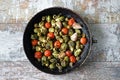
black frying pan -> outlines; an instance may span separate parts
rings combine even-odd
[[[84,63],[84,62],[88,56],[91,50],[92,40],[90,32],[88,27],[84,20],[78,15],[72,11],[68,9],[60,7],[50,7],[52,8],[48,8],[41,11],[34,16],[29,22],[25,30],[23,38],[23,44],[26,55],[29,60],[35,67],[44,72],[52,74],[62,74],[70,71],[74,69],[80,65]],[[31,35],[33,32],[35,22],[36,23],[40,22],[42,17],[43,16],[56,14],[60,14],[58,13],[63,13],[61,14],[68,17],[72,17],[83,27],[82,29],[85,34],[86,34],[87,40],[88,41],[84,48],[83,53],[82,51],[81,59],[75,63],[75,65],[71,68],[72,67],[68,67],[62,70],[64,71],[61,72],[57,71],[59,70],[54,70],[52,71],[48,68],[45,67],[41,65],[41,63],[37,61],[34,57],[34,51],[32,50],[31,39]]]

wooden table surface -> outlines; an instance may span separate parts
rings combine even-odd
[[[120,80],[120,0],[0,0],[0,80]],[[49,7],[53,7],[54,6],[59,6],[68,8],[74,11],[78,14],[82,16],[88,23],[90,25],[90,29],[95,39],[97,39],[98,43],[94,44],[93,45],[91,54],[85,63],[80,67],[69,73],[62,75],[55,75],[47,74],[38,70],[30,63],[26,57],[25,53],[24,53],[22,41],[23,39],[23,33],[26,26],[29,20],[38,12],[44,9]]]

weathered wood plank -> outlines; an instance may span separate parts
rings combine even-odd
[[[83,17],[87,22],[92,23],[120,23],[120,3],[119,5],[120,1],[118,0],[8,0],[10,1],[6,0],[1,0],[0,3],[1,7],[0,8],[0,23],[26,23],[38,12],[46,8],[55,6],[59,6],[69,8],[71,9]]]
[[[120,61],[120,24],[103,24],[105,25],[98,24],[100,25],[96,24],[92,24],[94,25],[91,25],[90,29],[92,33],[92,34],[97,41],[99,43],[93,44],[93,45],[92,49],[93,48],[91,56],[90,55],[89,60],[96,61]]]
[[[27,61],[23,62],[13,62],[7,61],[9,62],[0,62],[0,72],[1,72],[0,76],[0,80],[28,80],[26,79],[31,80],[57,80],[55,79],[60,80],[119,80],[120,78],[120,63],[118,62],[87,62],[82,66],[69,73],[62,75],[53,75],[47,74],[38,70],[34,67],[28,62]]]
[[[98,43],[94,44],[93,43],[92,50],[90,57],[89,56],[88,61],[99,61],[97,62],[102,61],[120,61],[120,24],[91,24],[90,27],[89,27],[92,33],[93,36],[94,34],[94,38],[98,40]],[[26,24],[0,24],[0,36],[1,34],[0,39],[0,45],[3,45],[1,46],[0,47],[0,61],[20,61],[18,60],[22,61],[27,60],[27,59],[23,50],[23,46],[22,42],[23,38],[23,33],[26,26]],[[5,43],[7,44],[4,44]]]

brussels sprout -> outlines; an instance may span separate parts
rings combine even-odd
[[[45,16],[42,16],[42,21],[46,20],[45,19]]]
[[[45,62],[46,60],[47,62],[47,57],[46,56],[42,56],[41,60]]]
[[[54,32],[54,28],[50,27],[52,28],[49,28],[49,32]]]
[[[52,62],[49,66],[50,69],[54,69],[55,68],[55,64],[53,63]]]
[[[70,36],[72,36],[74,34],[74,30],[73,29],[69,29],[68,34]]]
[[[66,43],[62,43],[60,49],[62,51],[67,51],[65,50],[69,47],[68,46]]]
[[[46,33],[47,35],[47,29],[45,27],[41,27],[40,30],[41,33],[45,35]]]
[[[31,39],[37,39],[37,34],[32,34],[31,37]]]
[[[39,26],[38,25],[36,22],[34,25],[35,28]]]
[[[58,61],[54,58],[52,59],[50,59],[51,64],[52,63],[56,63]]]
[[[58,54],[59,56],[58,52],[55,52],[55,51],[51,54],[56,58],[58,58]]]
[[[64,57],[64,61],[69,62],[69,58],[70,57],[66,56]]]
[[[66,67],[67,65],[68,64],[64,61],[61,61],[61,65],[62,67]]]
[[[80,47],[80,41],[76,41],[76,49],[79,49]]]
[[[46,17],[46,21],[49,22],[51,21],[51,17],[49,15]]]
[[[76,43],[70,40],[68,43],[70,51],[74,52],[72,51],[74,51],[75,44]]]
[[[41,47],[40,46],[36,46],[36,51],[40,51],[41,49]]]
[[[43,27],[44,26],[44,22],[42,20],[39,24],[39,27]]]
[[[69,38],[67,35],[63,35],[65,36],[62,36],[65,43],[68,42]]]
[[[64,52],[60,52],[58,56],[59,59],[64,58],[65,54]]]
[[[47,41],[46,42],[46,37],[44,36],[40,36],[39,39],[41,42],[46,43]]]
[[[69,42],[68,40],[68,45],[72,47],[73,46],[74,47],[75,46],[75,42],[70,40]]]
[[[79,56],[82,51],[81,49],[77,49],[76,51],[75,49],[74,56]]]
[[[55,27],[56,22],[54,21],[56,20],[52,19],[51,22],[52,27]]]
[[[39,31],[39,29],[38,28],[34,28],[34,33],[40,32]]]

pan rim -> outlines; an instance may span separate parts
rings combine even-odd
[[[90,30],[88,25],[86,21],[85,20],[84,21],[82,17],[73,11],[67,8],[61,7],[50,7],[45,9],[44,9],[40,11],[35,15],[34,15],[28,23],[24,31],[23,38],[23,43],[24,51],[28,59],[32,65],[33,65],[38,69],[31,61],[28,57],[28,55],[26,53],[24,40],[25,38],[25,33],[29,23],[30,23],[33,18],[34,17],[40,13],[41,12],[49,9],[56,8],[61,8],[69,11],[80,17],[85,25],[86,25],[88,30],[87,30],[89,34],[89,39],[90,43],[89,46],[90,46],[86,57],[85,58],[81,63],[81,64],[78,65],[80,66],[84,63],[85,63],[86,60],[89,56],[91,52],[92,39]],[[72,72],[72,69],[66,72],[65,71],[64,74],[70,72],[71,70]],[[44,72],[46,73],[53,74],[55,73],[51,73],[43,71]],[[59,74],[63,74],[63,73],[57,73]],[[39,69],[40,70],[42,71],[43,70]],[[75,66],[74,69],[76,68]],[[56,75],[57,74],[55,74],[55,75]]]

